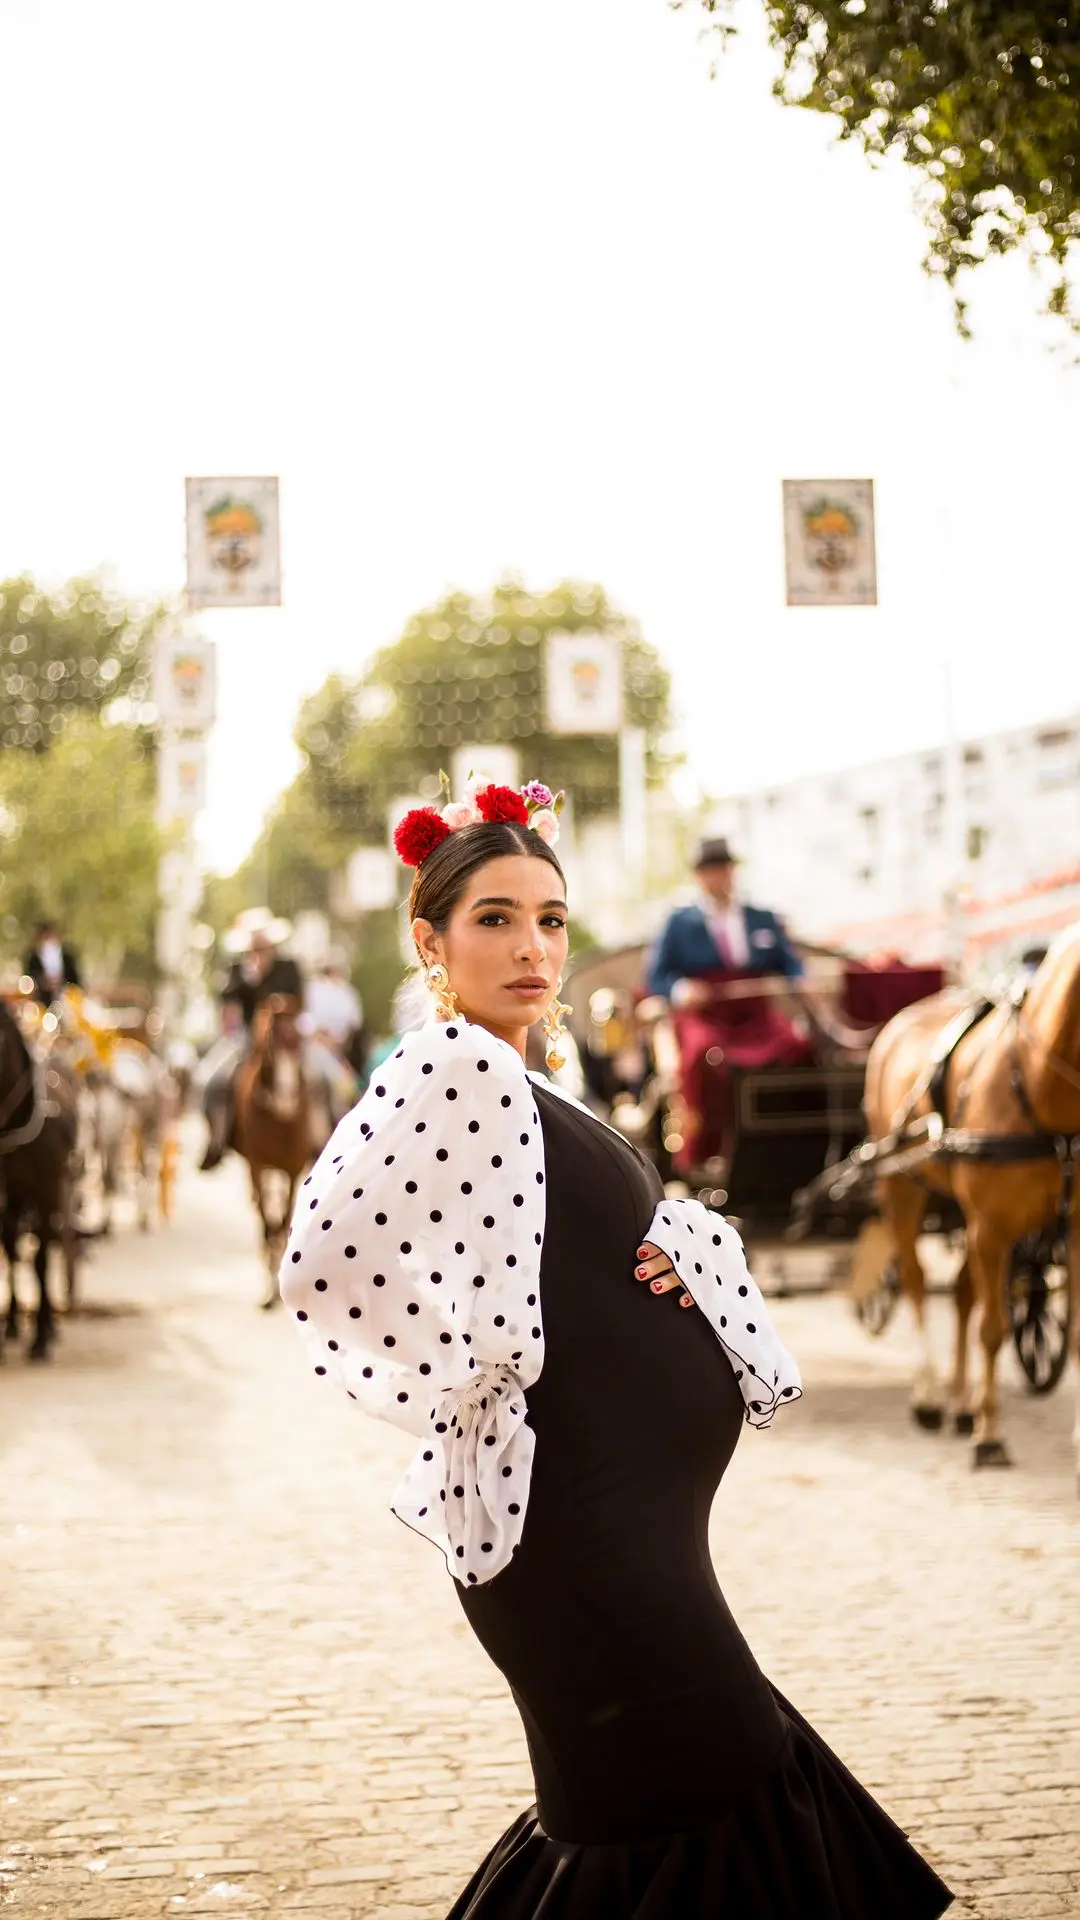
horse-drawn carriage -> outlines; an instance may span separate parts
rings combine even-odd
[[[825,1252],[831,1279],[849,1278],[856,1310],[869,1333],[882,1333],[902,1292],[909,1294],[923,1329],[925,1282],[915,1249],[916,1234],[935,1234],[952,1248],[961,1326],[952,1392],[959,1431],[971,1431],[976,1419],[967,1403],[966,1345],[972,1293],[971,1241],[985,1234],[976,1209],[990,1205],[985,1188],[970,1198],[964,1172],[979,1168],[1021,1191],[1010,1216],[1016,1229],[995,1253],[1001,1273],[976,1287],[991,1342],[997,1325],[986,1303],[993,1290],[1031,1390],[1044,1393],[1058,1383],[1068,1358],[1072,1314],[1067,1252],[1071,1220],[1073,1167],[1080,1148],[1080,1031],[1049,1052],[1074,1076],[1073,1113],[1048,1100],[1042,1084],[1016,1094],[1014,1062],[1004,1061],[1006,1095],[983,1129],[948,1127],[959,1097],[958,1070],[971,1057],[977,1032],[1015,1034],[1024,1017],[1019,999],[1002,1009],[964,990],[945,991],[942,969],[866,965],[825,949],[802,949],[812,991],[803,1009],[808,1051],[797,1065],[742,1067],[717,1058],[704,1084],[723,1152],[688,1173],[674,1164],[684,1143],[678,1048],[670,1009],[641,992],[645,949],[635,946],[584,958],[568,983],[574,1033],[590,1095],[618,1128],[653,1158],[665,1181],[679,1180],[734,1219],[781,1287],[794,1248]],[[883,1078],[878,1065],[896,1033],[913,1035],[912,1075],[894,1098],[888,1089],[867,1112],[867,1097]],[[924,1426],[941,1425],[941,1398],[928,1356],[916,1388],[916,1411]],[[980,1461],[998,1457],[992,1389],[990,1414],[977,1434]],[[744,996],[789,994],[788,983],[769,978],[730,987]],[[1074,997],[1080,1004],[1080,959]]]

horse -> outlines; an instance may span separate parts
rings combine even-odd
[[[1060,934],[1025,989],[995,1004],[948,1049],[949,1024],[979,1010],[972,996],[951,988],[909,1007],[887,1023],[871,1048],[867,1064],[865,1107],[871,1140],[882,1140],[935,1111],[935,1095],[947,1126],[999,1143],[992,1157],[929,1158],[916,1168],[881,1177],[878,1188],[881,1211],[893,1244],[902,1293],[910,1300],[922,1339],[922,1365],[914,1383],[913,1412],[923,1426],[941,1426],[943,1396],[928,1338],[925,1279],[915,1243],[932,1193],[950,1195],[959,1205],[966,1229],[966,1257],[956,1282],[956,1345],[949,1399],[957,1432],[974,1435],[973,1463],[978,1467],[1012,1465],[1002,1433],[997,1381],[998,1354],[1005,1334],[1009,1277],[1015,1247],[1054,1223],[1060,1211],[1068,1243],[1074,1358],[1080,1385],[1080,1260],[1076,1248],[1072,1167],[1080,1141],[1080,924]],[[977,1305],[983,1378],[973,1397],[968,1382],[969,1322]],[[1080,1391],[1074,1440],[1080,1469]]]
[[[55,1316],[48,1283],[49,1254],[55,1241],[63,1250],[68,1308],[74,1304],[77,1278],[78,1236],[75,1218],[78,1122],[76,1081],[61,1060],[34,1057],[10,1009],[0,1001],[0,1239],[7,1262],[9,1305],[0,1337],[0,1360],[5,1339],[15,1341],[20,1328],[16,1276],[20,1236],[27,1229],[36,1235],[35,1269],[38,1286],[38,1301],[33,1338],[27,1356],[34,1361],[46,1360],[55,1336]]]
[[[128,1167],[133,1175],[139,1229],[147,1231],[152,1223],[155,1195],[158,1216],[166,1221],[171,1214],[177,1152],[174,1129],[178,1108],[178,1089],[166,1065],[141,1042],[117,1036],[106,1066],[93,1068],[87,1076],[91,1131],[100,1166],[103,1195],[103,1233],[112,1231],[112,1206]]]
[[[252,1192],[260,1220],[270,1284],[262,1305],[271,1309],[279,1299],[276,1276],[284,1251],[297,1185],[323,1143],[316,1135],[318,1115],[310,1080],[304,1069],[303,1040],[299,1027],[300,1002],[294,995],[272,994],[256,1012],[253,1023],[251,1051],[238,1068],[235,1084],[234,1144],[249,1167]],[[276,1173],[282,1175],[286,1184],[284,1204],[272,1207],[266,1176]]]

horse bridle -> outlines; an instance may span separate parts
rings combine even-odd
[[[33,1142],[40,1135],[47,1113],[47,1105],[43,1075],[43,1063],[31,1059],[27,1068],[16,1082],[14,1089],[0,1108],[0,1155],[9,1154]],[[4,1130],[4,1123],[17,1109],[28,1091],[31,1096],[32,1104],[30,1120],[21,1127]]]

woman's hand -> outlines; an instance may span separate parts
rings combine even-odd
[[[651,1243],[645,1242],[637,1250],[638,1264],[635,1269],[635,1278],[640,1282],[647,1282],[652,1292],[659,1295],[682,1288],[683,1284],[667,1255]],[[679,1305],[683,1308],[693,1307],[695,1303],[692,1296],[686,1291],[681,1291]]]

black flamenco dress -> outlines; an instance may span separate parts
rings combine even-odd
[[[455,1586],[471,1627],[510,1685],[526,1731],[537,1801],[497,1843],[451,1911],[452,1920],[907,1920],[932,1920],[951,1904],[952,1895],[885,1813],[762,1674],[722,1598],[709,1553],[708,1522],[714,1494],[739,1437],[745,1408],[731,1365],[703,1315],[632,1281],[633,1257],[662,1193],[655,1172],[616,1135],[542,1087],[537,1088],[549,1180],[542,1270],[546,1363],[528,1398],[537,1447],[522,1541],[513,1561],[487,1585]]]

